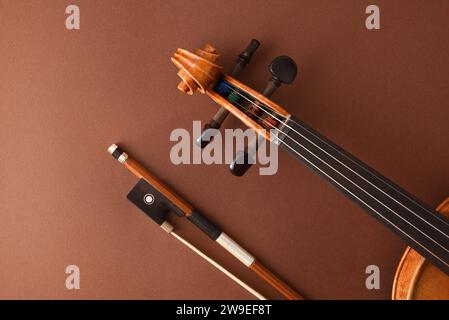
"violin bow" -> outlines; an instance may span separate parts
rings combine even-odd
[[[373,169],[285,110],[266,96],[256,91],[223,72],[221,66],[217,64],[219,55],[214,47],[208,44],[202,49],[196,49],[192,52],[178,48],[171,59],[178,68],[181,81],[177,88],[190,96],[197,91],[207,95],[220,106],[239,119],[247,126],[255,130],[261,137],[278,145],[310,168],[376,219],[392,230],[412,248],[449,275],[449,220],[435,210]],[[289,83],[296,75],[296,66],[289,57],[285,57],[269,68],[272,75],[272,87],[279,86],[280,82]],[[243,150],[230,165],[231,172],[239,177],[251,166],[247,152]]]
[[[211,264],[216,268],[242,287],[250,293],[260,300],[268,300],[264,296],[251,287],[236,276],[217,262],[204,253],[180,235],[174,232],[174,227],[166,220],[161,226],[165,231],[173,236],[178,240],[200,256],[201,257]]]
[[[216,242],[256,274],[267,283],[288,299],[293,300],[300,300],[304,298],[276,276],[262,264],[252,255],[229,236],[220,229],[185,200],[161,182],[151,173],[140,164],[121,149],[117,145],[113,144],[108,148],[108,152],[120,163],[138,178],[139,181],[126,197],[149,216],[167,232],[174,236],[246,289],[260,299],[265,298],[238,279],[213,260],[195,248],[177,234],[173,232],[173,228],[165,217],[167,212],[173,212],[179,217],[185,217],[197,227],[211,239]]]

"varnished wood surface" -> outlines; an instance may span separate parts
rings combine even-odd
[[[286,283],[281,280],[265,267],[261,263],[256,260],[249,268],[262,278],[282,294],[290,300],[303,300],[304,298],[298,293],[287,285]]]
[[[223,68],[215,63],[218,59],[219,56],[214,47],[208,44],[206,44],[203,49],[196,49],[193,53],[183,49],[177,49],[171,60],[180,70],[178,74],[182,81],[178,85],[179,90],[187,94],[192,95],[197,90],[203,93],[218,80],[221,75],[221,69]]]
[[[270,132],[257,123],[244,113],[239,110],[233,105],[214,91],[210,89],[206,91],[206,92],[209,97],[219,105],[227,109],[231,113],[244,123],[245,125],[254,130],[261,133],[267,140],[271,141],[271,136]]]
[[[288,118],[291,114],[285,110],[285,109],[256,91],[248,86],[229,76],[225,75],[223,80],[227,81],[243,91],[251,95],[277,113],[277,118],[279,118],[279,115],[283,117]]]
[[[252,129],[262,133],[265,138],[270,141],[272,138],[269,131],[257,123],[240,110],[217,94],[211,89],[221,77],[226,81],[242,91],[253,97],[275,112],[277,119],[290,117],[290,114],[280,106],[256,91],[233,78],[221,73],[222,67],[216,64],[219,56],[216,49],[212,45],[206,44],[203,49],[195,49],[193,53],[186,50],[178,48],[171,59],[174,64],[181,70],[177,73],[182,80],[178,85],[178,89],[184,93],[191,95],[197,90],[208,95],[218,104],[226,109],[240,120],[247,126]]]
[[[428,300],[440,299],[449,300],[449,277],[439,269],[427,261],[415,251],[409,247],[405,252],[399,264],[394,280],[392,294],[392,299],[399,300]],[[449,197],[443,203],[438,206],[437,211],[449,217]]]

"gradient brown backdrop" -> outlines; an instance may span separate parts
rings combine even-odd
[[[305,296],[315,299],[388,299],[395,269],[405,247],[398,238],[286,153],[280,153],[280,168],[275,176],[259,176],[254,168],[243,178],[233,177],[224,165],[171,165],[169,134],[176,127],[192,128],[192,120],[209,120],[217,107],[203,95],[184,96],[176,88],[178,72],[168,59],[177,47],[193,49],[209,41],[220,50],[224,67],[229,71],[237,54],[253,36],[263,43],[241,80],[260,91],[268,78],[267,65],[276,55],[289,54],[299,64],[299,78],[292,86],[279,89],[273,100],[434,207],[449,194],[449,137],[446,122],[449,118],[448,1],[374,1],[381,9],[381,31],[367,31],[364,24],[367,1],[4,1],[0,2],[0,298],[222,298],[252,298],[246,292],[161,230],[124,198],[137,180],[105,152],[110,143],[118,143],[218,223],[227,232]],[[181,233],[270,298],[280,297],[190,224],[172,219]],[[81,8],[81,31],[68,31],[65,27],[65,6],[74,3]],[[75,264],[81,268],[81,289],[70,291],[65,288],[65,266]],[[365,268],[372,263],[381,268],[381,290],[365,289]],[[240,126],[235,118],[226,120],[226,127]]]

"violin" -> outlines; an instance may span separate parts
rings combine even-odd
[[[409,246],[403,256],[397,269],[392,294],[392,299],[449,299],[449,218],[449,197],[435,210],[352,155],[271,100],[271,93],[282,83],[291,83],[296,76],[296,65],[291,58],[284,56],[273,62],[269,69],[273,76],[269,84],[262,94],[238,81],[234,76],[225,74],[222,67],[218,64],[218,52],[212,45],[208,44],[201,49],[196,49],[192,52],[178,48],[171,59],[179,70],[178,74],[181,80],[177,88],[184,93],[191,95],[198,91],[208,96],[222,108],[206,126],[202,136],[198,140],[201,147],[208,143],[202,140],[209,128],[219,128],[227,114],[231,114],[241,120],[245,125],[259,133],[261,138],[276,144],[306,165],[376,219],[395,233]],[[231,172],[239,177],[251,167],[247,160],[250,156],[246,150],[230,164]],[[258,42],[253,40],[248,48],[238,57],[236,69],[241,70],[247,60],[258,46]]]

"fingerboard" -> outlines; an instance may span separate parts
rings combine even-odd
[[[284,135],[280,146],[299,159],[364,209],[375,218],[395,232],[409,245],[449,275],[449,220],[436,212],[407,192],[320,134],[298,119],[291,117],[286,123],[282,131]]]

